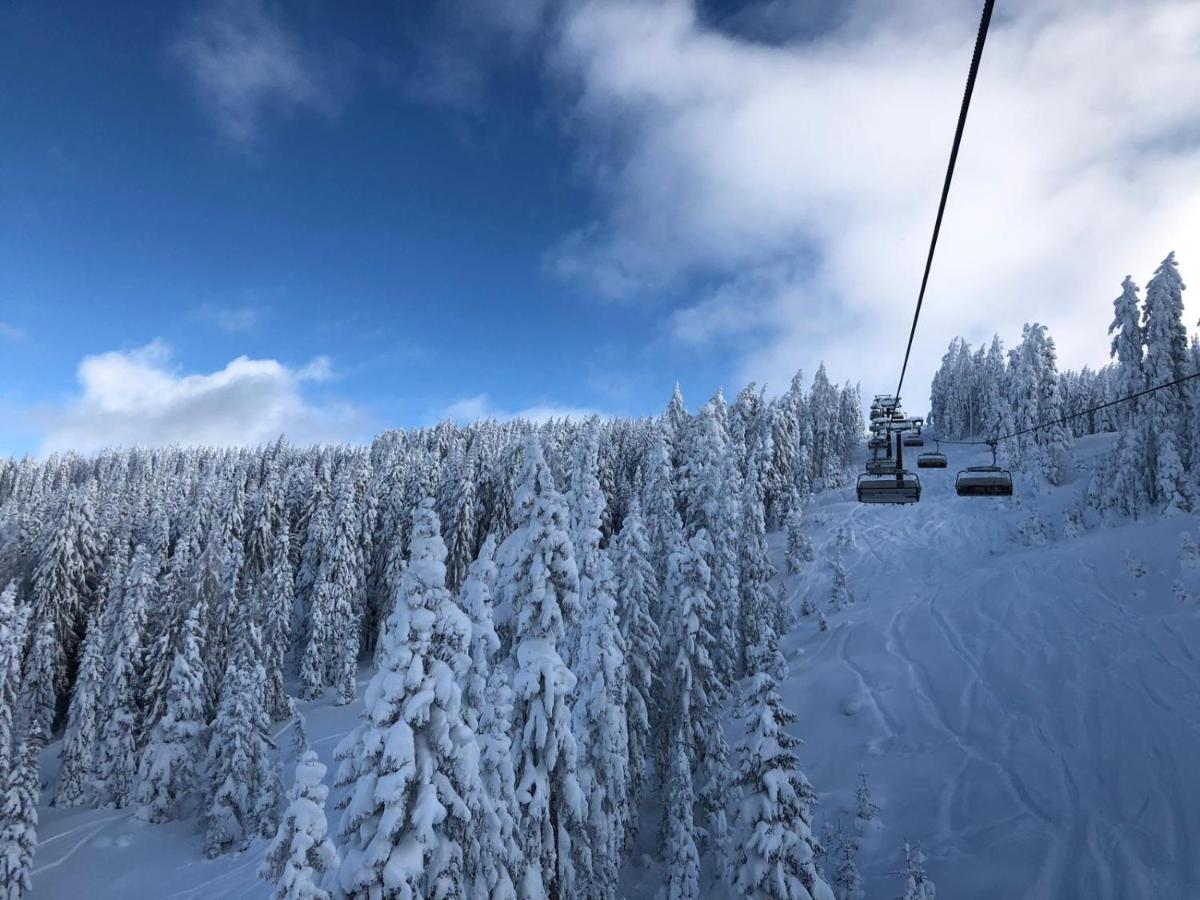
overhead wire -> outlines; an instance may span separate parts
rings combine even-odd
[[[917,325],[922,308],[941,227],[971,99],[994,6],[994,0],[985,0],[974,50],[965,89],[930,244],[898,385],[894,397],[900,398]]]

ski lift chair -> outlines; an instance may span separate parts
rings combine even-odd
[[[890,443],[887,437],[877,435],[868,441],[868,449],[872,451],[886,449]]]
[[[895,474],[897,470],[896,459],[889,457],[874,457],[867,460],[866,467],[866,471],[868,475],[889,474]]]
[[[904,446],[909,447],[919,447],[924,446],[924,437],[918,432],[911,432],[904,434],[903,439]]]
[[[943,469],[947,467],[947,456],[940,451],[940,442],[938,442],[936,451],[930,451],[924,452],[918,455],[917,464],[918,468],[938,468]]]
[[[996,465],[996,441],[988,442],[993,454],[993,461],[991,465],[970,467],[958,473],[955,485],[957,495],[967,497],[973,496],[996,497],[1013,496],[1013,485],[1011,472]]]
[[[919,502],[921,491],[920,481],[914,472],[898,469],[894,474],[883,474],[875,475],[868,473],[860,475],[857,482],[857,498],[859,502],[873,504],[907,504]]]

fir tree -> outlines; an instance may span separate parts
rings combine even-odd
[[[929,880],[924,868],[926,857],[921,851],[918,845],[914,847],[906,841],[904,845],[904,867],[903,876],[905,880],[905,890],[899,900],[934,900],[936,894],[935,885]]]
[[[578,687],[575,723],[579,735],[583,736],[578,781],[586,799],[588,846],[591,858],[589,883],[579,886],[582,895],[599,900],[616,897],[620,862],[629,820],[629,750],[626,714],[628,699],[628,672],[625,659],[625,645],[617,620],[613,578],[607,553],[601,551],[595,567],[588,611],[583,623],[578,669],[585,674]]]
[[[340,861],[336,850],[328,837],[325,806],[328,790],[322,783],[326,770],[312,750],[304,750],[296,766],[294,781],[287,808],[269,845],[259,870],[259,877],[274,884],[273,900],[327,900],[330,894],[320,886],[324,876],[337,868]]]
[[[16,582],[10,582],[0,593],[0,773],[7,773],[9,769],[11,749],[14,737],[14,717],[20,692],[22,650],[25,643],[28,608],[18,604]]]
[[[481,788],[475,739],[462,714],[460,684],[469,667],[470,622],[445,588],[445,546],[432,499],[426,498],[414,512],[410,562],[383,637],[385,661],[368,686],[362,723],[338,746],[338,786],[351,786],[339,830],[347,843],[338,876],[341,893],[349,897],[409,896],[430,897],[464,897],[467,887],[465,844],[472,810],[479,808]]]
[[[137,784],[134,796],[138,817],[155,824],[169,821],[178,815],[180,806],[197,785],[201,735],[205,726],[204,666],[201,658],[205,612],[201,605],[190,610],[181,625],[174,646],[164,712],[152,728],[139,757]]]
[[[575,897],[581,849],[571,837],[583,823],[584,801],[577,778],[577,749],[568,704],[577,680],[560,655],[568,624],[578,615],[578,575],[567,525],[567,512],[535,435],[525,442],[521,474],[512,512],[516,528],[499,549],[498,593],[514,618],[512,654],[514,702],[513,721],[517,775],[516,797],[520,806],[519,830],[524,839],[526,869],[521,887],[525,894]]]
[[[236,647],[222,683],[218,708],[212,727],[205,767],[207,786],[202,821],[206,834],[206,852],[211,857],[245,848],[254,836],[269,836],[275,828],[280,789],[276,772],[270,756],[269,722],[263,704],[265,676],[259,627],[243,618],[237,630]]]
[[[699,896],[699,855],[696,843],[693,809],[695,803],[690,766],[686,747],[690,738],[678,727],[667,756],[668,762],[664,796],[665,813],[664,822],[664,861],[668,872],[664,895],[667,900],[696,900]]]
[[[629,680],[626,709],[626,728],[628,736],[629,832],[627,843],[631,843],[637,828],[637,814],[645,788],[648,746],[651,730],[651,714],[656,695],[656,671],[659,663],[661,639],[651,611],[656,606],[657,590],[654,572],[650,562],[650,546],[642,521],[640,504],[635,496],[632,500],[617,540],[618,580],[617,602],[620,626],[625,645]]]
[[[37,733],[27,736],[17,748],[13,764],[7,774],[3,803],[0,807],[0,895],[7,900],[19,900],[32,890],[31,869],[37,842],[38,810],[40,791],[38,760],[43,741]]]
[[[58,786],[54,800],[54,805],[68,807],[96,805],[100,799],[100,786],[97,782],[96,760],[98,740],[102,722],[101,704],[105,681],[105,636],[98,610],[92,617],[84,641],[80,669],[70,704],[67,728],[64,736]]]
[[[814,900],[832,900],[832,892],[817,870],[816,859],[821,849],[812,832],[812,806],[817,799],[799,764],[797,749],[801,742],[786,730],[796,717],[785,708],[769,673],[753,675],[749,697],[747,735],[739,747],[740,765],[738,781],[743,793],[737,820],[747,837],[738,853],[736,885],[740,897],[779,900],[808,897]]]

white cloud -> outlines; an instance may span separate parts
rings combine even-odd
[[[438,418],[449,419],[461,424],[467,424],[482,420],[489,420],[507,421],[520,418],[539,424],[554,419],[572,419],[579,420],[606,415],[598,410],[584,407],[563,406],[551,403],[541,403],[532,405],[513,411],[496,408],[492,403],[488,394],[482,393],[463,398],[449,405]]]
[[[832,32],[771,46],[717,30],[701,20],[690,1],[583,0],[564,11],[552,65],[578,88],[572,116],[603,203],[601,218],[564,241],[551,258],[560,271],[618,297],[643,297],[683,285],[707,284],[695,302],[669,316],[669,334],[687,347],[729,342],[737,357],[735,377],[785,387],[793,370],[825,358],[834,377],[861,379],[867,392],[891,389],[902,358],[977,24],[977,6],[910,0],[887,8],[860,1]],[[934,367],[955,333],[978,343],[996,330],[1011,341],[1031,319],[1049,323],[1065,365],[1104,362],[1110,303],[1127,271],[1144,280],[1170,249],[1178,250],[1184,275],[1200,261],[1200,89],[1200,5],[1192,2],[1079,1],[1068,4],[1011,3],[992,24],[909,373],[909,394],[924,397]]]
[[[210,323],[222,331],[229,333],[238,333],[248,331],[254,328],[259,320],[259,311],[253,307],[247,306],[232,307],[204,304],[195,311],[196,319]]]
[[[77,368],[81,392],[61,409],[46,414],[42,452],[69,449],[87,453],[109,446],[188,444],[193,445],[250,446],[270,441],[282,433],[298,443],[365,438],[369,424],[364,413],[344,401],[310,398],[303,392],[304,381],[319,380],[330,373],[328,358],[320,357],[297,371],[275,360],[239,357],[213,373],[181,374],[171,364],[171,349],[159,340],[131,352],[115,351],[85,357]]]
[[[185,27],[171,48],[173,55],[184,68],[199,99],[224,136],[234,144],[249,145],[257,138],[264,120],[268,115],[289,115],[302,108],[330,115],[336,109],[338,93],[328,66],[305,49],[297,35],[288,30],[276,9],[258,0],[213,0],[186,21]]]
[[[13,342],[25,339],[28,336],[26,331],[16,326],[0,320],[0,340],[12,341]]]

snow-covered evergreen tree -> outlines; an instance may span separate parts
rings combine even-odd
[[[254,836],[269,836],[276,827],[280,788],[278,775],[269,752],[272,745],[264,702],[266,674],[261,661],[262,647],[259,626],[242,617],[236,631],[236,645],[222,683],[217,713],[212,726],[205,768],[207,782],[202,819],[206,834],[205,847],[209,856],[244,849]]]
[[[325,810],[328,789],[322,782],[327,770],[312,750],[304,750],[296,766],[293,786],[289,794],[289,802],[274,837],[269,844],[259,871],[259,877],[274,884],[273,900],[327,900],[329,893],[321,886],[327,873],[336,869],[340,861],[337,852],[329,838]]]
[[[638,810],[645,788],[648,746],[651,728],[651,715],[656,696],[656,672],[659,662],[661,643],[660,632],[651,613],[657,604],[657,587],[650,559],[650,545],[642,520],[640,504],[635,496],[630,503],[616,544],[618,580],[617,599],[618,616],[626,650],[628,673],[628,690],[626,708],[626,727],[628,738],[629,818],[629,841],[636,831]]]
[[[489,534],[469,568],[461,593],[461,605],[471,622],[470,665],[463,689],[463,717],[475,734],[479,750],[480,779],[482,787],[481,806],[468,843],[466,864],[472,900],[516,900],[514,873],[519,870],[520,856],[516,826],[517,807],[510,735],[511,695],[503,668],[494,665],[501,643],[494,627],[492,593],[496,576],[494,538]]]
[[[904,894],[897,900],[935,900],[936,892],[934,883],[930,881],[925,871],[924,865],[926,858],[918,846],[912,846],[906,841],[904,845],[904,864],[903,877],[905,881]]]
[[[680,726],[668,750],[663,802],[665,807],[663,834],[664,860],[667,878],[663,893],[664,900],[696,900],[700,895],[699,881],[700,863],[696,839],[693,807],[695,802],[687,745],[690,739]]]
[[[520,807],[519,830],[525,842],[525,871],[521,888],[527,896],[576,897],[579,871],[582,848],[573,840],[584,820],[585,802],[577,777],[577,747],[568,704],[577,680],[560,655],[568,624],[578,616],[578,575],[569,534],[566,505],[557,490],[536,436],[531,436],[524,445],[522,468],[512,514],[516,528],[499,549],[498,593],[513,618],[512,662],[514,699],[513,726],[517,764],[517,797]]]
[[[471,624],[445,587],[446,550],[432,498],[424,499],[413,514],[410,560],[396,604],[384,632],[384,663],[368,683],[362,722],[337,748],[339,786],[351,786],[340,827],[345,853],[337,875],[341,894],[355,898],[391,896],[454,897],[467,895],[466,843],[473,810],[479,809],[482,790],[475,737],[463,717],[461,683],[470,665]]]
[[[37,842],[38,810],[40,791],[38,757],[43,741],[39,735],[32,734],[26,736],[16,749],[13,762],[7,774],[3,802],[0,806],[0,896],[5,900],[21,900],[32,888],[32,863]]]
[[[853,835],[846,832],[840,824],[835,835],[836,846],[834,847],[835,861],[833,885],[835,900],[862,900],[864,894],[861,877],[857,869],[856,858],[859,848],[859,842]]]
[[[302,697],[315,700],[328,685],[337,687],[339,704],[349,704],[354,698],[359,645],[358,619],[356,615],[361,570],[358,549],[359,521],[355,489],[349,466],[343,466],[335,482],[335,499],[328,532],[322,546],[320,563],[310,595],[308,634],[300,669]]]
[[[93,614],[84,640],[80,668],[70,705],[67,726],[63,741],[58,785],[54,799],[54,805],[67,807],[96,805],[100,800],[101,785],[97,782],[96,759],[98,742],[102,724],[102,701],[106,675],[105,636],[100,614]]]
[[[833,900],[833,892],[816,867],[820,847],[812,831],[812,806],[817,799],[799,764],[797,750],[801,742],[786,729],[796,718],[784,705],[768,672],[752,676],[747,708],[747,735],[739,747],[739,785],[743,792],[737,818],[744,840],[738,852],[736,885],[739,897],[751,898]]]
[[[1188,359],[1187,330],[1182,318],[1184,285],[1177,270],[1178,265],[1172,252],[1158,268],[1147,285],[1143,316],[1146,345],[1144,368],[1148,388],[1181,379],[1187,372]],[[1190,508],[1190,488],[1185,479],[1183,442],[1186,434],[1183,393],[1179,388],[1155,391],[1143,398],[1139,410],[1146,433],[1146,446],[1149,456],[1153,500],[1169,512]]]
[[[142,642],[145,632],[148,610],[156,595],[157,585],[155,578],[159,563],[146,547],[139,545],[135,553],[114,620],[114,631],[109,647],[110,659],[106,675],[106,688],[103,705],[105,715],[96,757],[97,777],[103,785],[103,800],[118,808],[128,804],[137,766],[136,746],[138,739],[139,717],[144,661]]]
[[[287,520],[283,519],[273,540],[272,549],[264,576],[259,583],[259,600],[264,631],[264,662],[267,678],[266,708],[273,719],[283,718],[288,712],[291,704],[284,685],[284,672],[292,642],[292,623],[295,600],[295,590],[290,558],[290,530]]]
[[[181,805],[196,787],[205,719],[204,665],[201,659],[205,611],[202,605],[191,609],[180,626],[175,640],[164,712],[152,728],[139,757],[137,782],[134,797],[139,817],[152,823],[169,821],[177,816]]]
[[[577,669],[583,674],[578,684],[574,723],[580,739],[579,783],[585,797],[587,813],[587,848],[591,857],[588,882],[577,887],[581,895],[598,900],[616,897],[622,849],[626,841],[629,818],[629,746],[626,717],[628,698],[628,671],[625,656],[625,643],[618,624],[614,580],[607,552],[600,551],[595,567],[587,609],[582,625]]]
[[[8,772],[12,744],[14,739],[15,716],[20,690],[22,655],[25,642],[28,608],[18,604],[16,582],[10,581],[0,593],[0,774]]]

